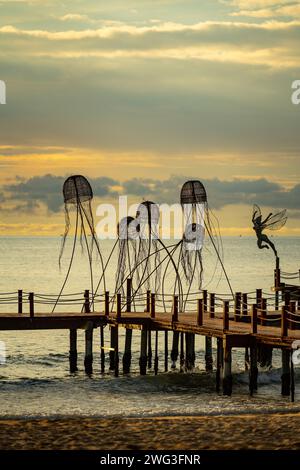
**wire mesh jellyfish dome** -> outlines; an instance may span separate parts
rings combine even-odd
[[[186,204],[207,203],[207,196],[206,191],[204,186],[200,181],[196,180],[191,180],[193,181],[188,181],[182,186],[180,198],[181,204]]]
[[[158,224],[159,218],[159,208],[157,204],[151,201],[145,201],[140,204],[139,205],[137,209],[136,218],[142,223],[149,223],[149,225],[153,225],[154,226]]]
[[[78,175],[68,177],[63,186],[63,192],[64,200],[65,204],[75,204],[79,201],[83,202],[92,200],[93,196],[93,192],[90,184],[84,176]]]

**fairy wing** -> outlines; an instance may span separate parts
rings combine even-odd
[[[282,228],[285,224],[287,220],[286,211],[287,210],[284,210],[280,212],[276,214],[275,214],[268,219],[264,225],[264,229],[273,230],[278,230]]]
[[[253,206],[253,219],[257,219],[256,218],[261,216],[261,211],[259,206],[255,204]]]

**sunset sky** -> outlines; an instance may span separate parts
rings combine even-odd
[[[7,85],[7,105],[0,105],[0,235],[38,235],[61,234],[64,226],[61,188],[65,177],[79,173],[90,178],[96,196],[95,207],[100,202],[117,202],[118,195],[128,195],[133,203],[148,197],[158,203],[179,203],[180,186],[188,179],[200,179],[206,186],[211,207],[215,210],[224,234],[251,234],[251,216],[253,202],[263,206],[263,210],[288,208],[289,220],[282,234],[300,234],[300,107],[291,103],[292,82],[300,77],[300,0],[75,0],[62,2],[47,0],[0,0],[0,77]]]

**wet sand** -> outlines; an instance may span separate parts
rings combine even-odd
[[[66,450],[70,449],[79,450],[161,450],[244,449],[300,449],[300,414],[268,414],[225,416],[189,416],[145,418],[77,418],[24,420],[0,419],[0,449],[13,450],[38,450],[49,449]]]

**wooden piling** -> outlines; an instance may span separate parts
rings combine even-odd
[[[179,350],[179,332],[177,331],[173,331],[172,349],[171,352],[171,359],[172,363],[171,368],[174,369],[176,368],[176,362],[178,358]]]
[[[230,345],[228,345],[226,339],[224,339],[223,342],[224,367],[223,368],[223,378],[222,382],[223,386],[223,395],[231,396],[232,392],[232,374],[231,370],[232,364],[232,354]]]
[[[214,318],[215,316],[215,295],[214,293],[210,293],[210,307],[209,316],[210,318]]]
[[[288,326],[287,313],[287,309],[285,305],[283,305],[281,311],[281,336],[282,338],[287,336],[288,334]]]
[[[132,329],[128,328],[126,328],[125,337],[125,348],[123,356],[123,373],[127,375],[130,371],[132,355],[131,349],[132,345]]]
[[[126,290],[126,310],[127,312],[131,312],[131,304],[132,286],[132,279],[130,278],[127,279]]]
[[[258,369],[257,361],[258,361],[257,353],[257,349],[256,340],[255,342],[250,348],[250,358],[249,379],[249,388],[250,396],[253,396],[254,392],[257,391],[257,387]]]
[[[208,309],[208,294],[207,290],[203,290],[203,312],[206,313],[207,313]]]
[[[89,290],[85,290],[84,293],[84,309],[85,313],[90,313],[90,301],[89,296],[90,298]]]
[[[70,343],[69,358],[70,373],[74,373],[78,370],[77,365],[77,330],[75,329],[70,329],[69,334]]]
[[[217,338],[217,355],[216,374],[216,391],[219,392],[220,390],[221,381],[223,365],[223,342],[222,338]]]
[[[109,353],[110,365],[109,369],[112,371],[115,370],[116,361],[115,358],[115,351],[117,347],[117,338],[118,334],[117,327],[115,326],[110,326],[110,351]]]
[[[149,290],[147,290],[146,297],[146,312],[150,313],[151,305],[151,291]]]
[[[180,372],[183,372],[184,370],[185,363],[184,346],[184,334],[182,331],[180,334]]]
[[[147,330],[143,328],[141,331],[141,338],[140,357],[139,363],[140,367],[140,374],[142,375],[146,375],[147,363],[147,341],[148,335]]]
[[[104,346],[105,348],[104,337],[104,328],[102,325],[100,328],[100,357],[101,369],[101,373],[103,374],[105,370],[105,353]]]
[[[173,309],[172,322],[178,322],[178,297],[179,296],[175,295],[173,297]]]
[[[29,304],[30,318],[34,318],[34,294],[35,293],[31,292],[29,294]]]
[[[224,332],[228,330],[229,328],[229,301],[227,300],[223,302],[223,330]]]
[[[213,362],[212,343],[212,338],[208,336],[206,336],[205,339],[205,367],[207,372],[209,372],[213,371]]]
[[[164,357],[164,367],[166,373],[168,370],[168,332],[169,331],[165,330],[164,335],[164,344],[165,348]]]
[[[105,294],[105,314],[108,318],[109,316],[109,291],[106,291]]]
[[[18,314],[22,314],[23,312],[23,305],[22,301],[23,297],[23,292],[22,290],[18,290]]]
[[[197,324],[198,326],[202,326],[203,324],[203,299],[198,299],[197,306]]]
[[[241,292],[237,292],[236,294],[235,292],[234,312],[234,319],[235,321],[239,321],[241,316],[241,296],[242,296]]]
[[[115,377],[118,377],[119,375],[119,328],[117,325],[115,328],[115,339],[114,358],[114,373]]]
[[[150,310],[150,314],[151,318],[155,319],[155,293],[151,293],[151,297]]]
[[[93,371],[93,322],[89,321],[86,326],[85,333],[85,352],[84,365],[86,374],[90,375]]]
[[[195,335],[192,333],[185,333],[185,341],[186,349],[185,362],[185,366],[186,370],[193,370],[195,365]]]
[[[290,356],[291,360],[290,359],[290,364],[291,382],[291,402],[294,402],[295,400],[295,381],[294,370],[293,355],[291,350]]]
[[[148,333],[148,338],[147,345],[148,349],[147,358],[147,365],[148,369],[151,369],[152,367],[152,348],[151,335],[151,331],[149,328]]]
[[[252,305],[251,322],[252,335],[253,334],[257,334],[257,305],[255,304],[253,305]]]
[[[156,376],[158,373],[158,365],[159,361],[158,354],[158,332],[156,329],[155,334],[155,351],[154,368],[154,372]]]
[[[120,293],[118,293],[117,296],[117,307],[116,316],[117,320],[120,320],[121,319],[122,303],[122,297]]]
[[[282,365],[281,386],[281,392],[282,396],[290,396],[291,382],[290,360],[290,350],[286,349],[282,349]]]

